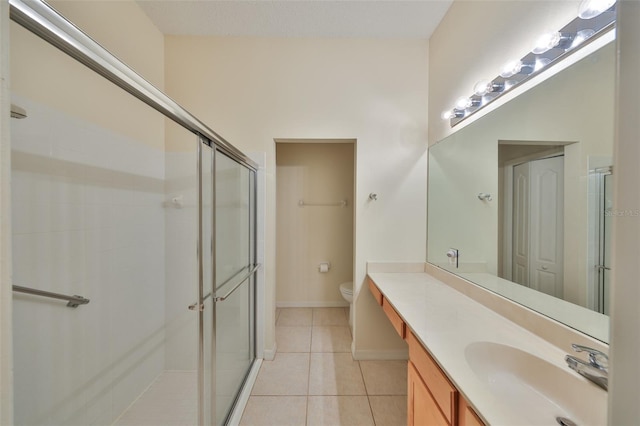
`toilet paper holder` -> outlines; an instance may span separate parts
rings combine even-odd
[[[326,273],[330,270],[331,266],[331,263],[329,262],[321,262],[318,267],[319,272],[322,273]]]

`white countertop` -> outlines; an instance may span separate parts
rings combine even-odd
[[[473,342],[492,342],[514,347],[537,357],[583,380],[585,386],[594,386],[569,369],[564,360],[565,352],[534,334],[510,321],[426,273],[370,273],[369,276],[444,371],[452,382],[486,423],[493,425],[517,425],[546,424],[531,421],[520,412],[516,412],[509,402],[497,397],[471,368],[465,355],[466,348]],[[602,391],[602,401],[598,393],[597,406],[604,405],[602,416],[588,420],[596,424],[606,424],[606,393]],[[555,419],[551,418],[547,424],[556,425]]]

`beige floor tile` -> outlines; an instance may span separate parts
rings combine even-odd
[[[276,336],[277,352],[309,352],[311,343],[312,329],[310,326],[305,327],[283,326],[276,326]]]
[[[307,426],[341,426],[345,425],[352,426],[374,426],[374,422],[369,403],[366,396],[309,396],[308,403]]]
[[[407,395],[401,396],[369,396],[369,399],[376,426],[403,426],[407,425]]]
[[[281,308],[280,313],[277,320],[276,325],[285,326],[312,326],[312,308]]]
[[[277,353],[274,361],[263,361],[255,383],[252,390],[252,395],[307,395],[309,372],[309,353]]]
[[[307,399],[305,396],[251,396],[248,401],[243,414],[240,424],[242,426],[305,426]]]
[[[351,347],[352,339],[350,330],[348,326],[314,326],[312,329],[311,352],[351,352]]]
[[[407,395],[407,361],[361,361],[360,363],[368,395]]]
[[[330,325],[341,326],[348,326],[348,320],[347,315],[344,308],[337,307],[339,308],[313,308],[313,326],[319,326],[321,325],[326,326]]]
[[[364,384],[358,361],[354,361],[350,353],[312,353],[309,380],[309,395],[366,395]]]

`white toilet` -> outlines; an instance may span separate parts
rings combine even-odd
[[[353,300],[353,283],[351,282],[344,282],[340,284],[340,291],[344,299],[348,302],[349,302],[349,325],[352,325],[351,308]]]

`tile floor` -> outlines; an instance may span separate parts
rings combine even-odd
[[[351,335],[348,323],[348,308],[287,308],[277,310],[276,327],[277,354],[274,360],[263,362],[241,421],[243,426],[289,426],[300,425],[337,426],[341,425],[358,426],[372,425],[379,426],[406,426],[407,384],[406,361],[354,361],[351,355]]]
[[[278,353],[273,361],[264,361],[241,420],[242,426],[292,426],[296,425],[323,426],[374,426],[406,426],[406,361],[354,361],[351,355],[351,335],[348,323],[348,308],[289,308],[277,310],[276,333]],[[165,371],[114,424],[120,426],[196,425],[197,412],[196,372]]]

